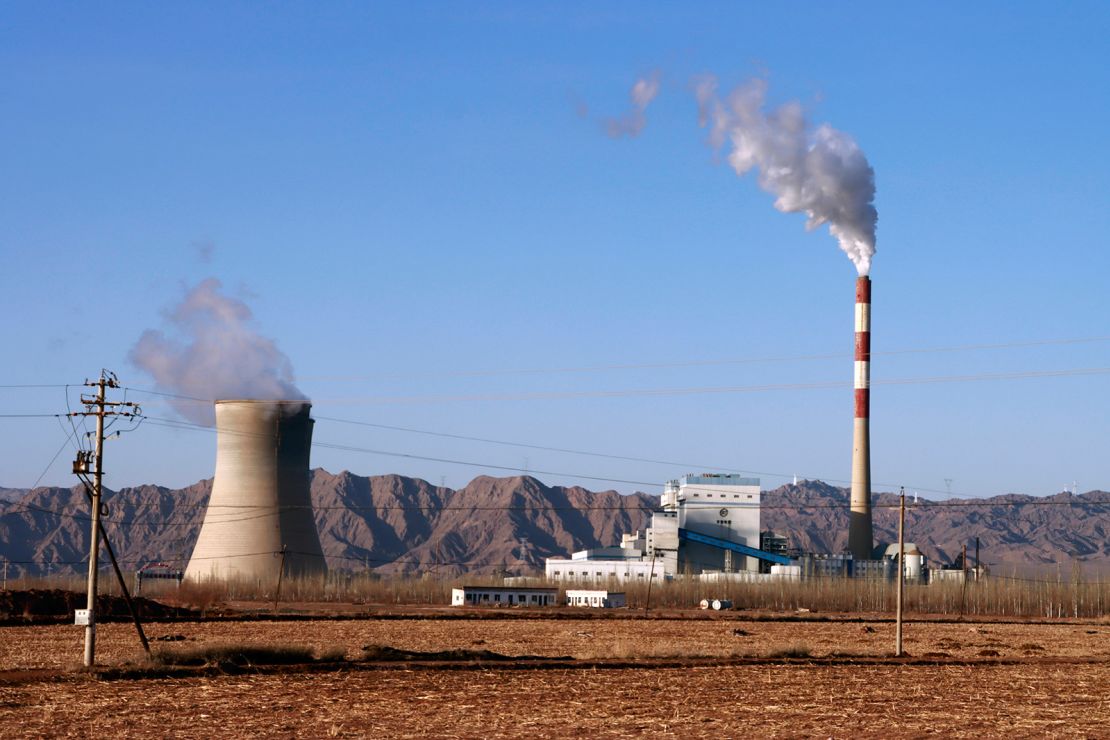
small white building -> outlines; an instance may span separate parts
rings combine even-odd
[[[537,588],[506,586],[464,586],[452,589],[452,606],[527,606],[531,607],[554,606],[558,601],[556,588]]]
[[[625,593],[612,593],[605,590],[583,590],[567,589],[566,594],[566,606],[601,608],[622,608],[626,606]]]

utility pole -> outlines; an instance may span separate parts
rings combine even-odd
[[[962,573],[962,588],[961,617],[965,614],[967,607],[968,568],[967,557],[967,545],[965,541],[962,547],[961,561]]]
[[[649,577],[645,607],[645,616],[649,613],[650,609],[651,595],[652,586],[654,579],[654,568],[656,557],[656,551],[653,545]]]
[[[980,538],[976,535],[975,542],[975,580],[977,584],[981,576],[980,545]]]
[[[81,395],[81,403],[85,405],[85,411],[73,412],[72,416],[94,416],[96,420],[95,444],[92,461],[93,483],[91,497],[90,551],[87,588],[87,613],[85,627],[84,665],[91,668],[95,663],[96,619],[96,603],[98,584],[98,560],[100,544],[103,480],[103,448],[105,436],[105,418],[109,416],[131,418],[138,416],[141,412],[137,404],[128,402],[111,402],[106,400],[106,390],[120,387],[114,374],[104,369],[96,382],[85,381],[84,386],[96,388],[96,395],[92,397]],[[73,469],[74,473],[80,475],[88,473],[90,460],[86,452],[79,451]]]
[[[901,657],[903,652],[903,622],[904,600],[904,586],[905,566],[904,562],[905,548],[904,534],[905,516],[905,494],[903,486],[900,495],[899,527],[898,534],[898,567],[896,601],[896,640],[895,657]]]
[[[283,544],[280,553],[273,553],[276,556],[280,555],[281,561],[277,583],[273,605],[273,613],[277,614],[281,591],[281,588],[284,574],[287,550],[287,545]]]

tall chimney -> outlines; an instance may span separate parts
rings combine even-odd
[[[314,519],[310,493],[309,458],[313,423],[309,403],[297,404],[249,400],[216,400],[217,449],[215,475],[204,520],[185,577],[194,580],[247,580],[274,587],[284,564],[284,576],[323,575],[327,569]]]
[[[873,541],[871,507],[870,456],[869,425],[869,404],[871,331],[871,282],[868,276],[860,276],[856,281],[854,387],[855,405],[848,547],[854,559],[868,559],[872,557]]]

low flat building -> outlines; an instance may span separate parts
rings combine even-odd
[[[654,563],[637,552],[628,557],[603,557],[591,556],[596,550],[575,552],[570,559],[550,558],[546,559],[545,574],[548,580],[569,583],[603,583],[611,580],[616,583],[646,583],[654,571],[654,578],[663,579],[665,571],[662,559]],[[605,548],[612,550],[620,550],[623,548]]]
[[[558,588],[537,588],[506,586],[464,586],[452,589],[452,606],[527,606],[532,607],[553,606],[557,604]]]
[[[598,608],[622,608],[626,606],[625,593],[614,593],[604,590],[587,590],[567,589],[566,594],[566,602],[567,606]]]

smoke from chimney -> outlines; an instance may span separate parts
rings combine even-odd
[[[165,312],[165,318],[171,328],[171,334],[155,329],[145,330],[129,353],[129,361],[152,377],[160,391],[202,399],[308,400],[294,384],[292,366],[287,356],[278,349],[274,341],[259,335],[253,327],[252,312],[245,302],[222,293],[221,281],[209,277],[189,290],[180,303]],[[170,401],[182,416],[194,422],[211,426],[216,423],[212,404],[178,399]]]
[[[852,137],[825,124],[813,128],[806,118],[802,105],[795,100],[770,111],[765,110],[767,87],[766,79],[753,79],[735,88],[722,100],[718,95],[716,77],[705,76],[695,80],[694,89],[699,108],[699,124],[709,127],[709,142],[716,150],[729,143],[728,161],[740,177],[756,169],[760,186],[776,197],[774,205],[779,211],[804,213],[807,217],[807,228],[814,229],[825,223],[862,276],[868,275],[875,250],[877,212],[873,204],[875,194],[874,173],[863,152]]]

